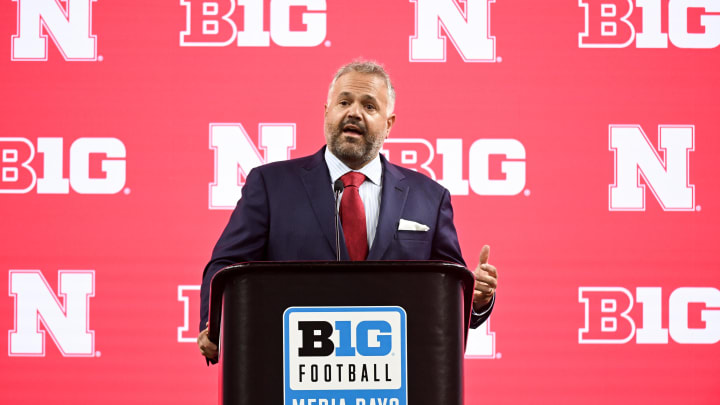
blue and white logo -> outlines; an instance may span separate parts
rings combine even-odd
[[[406,313],[402,307],[290,307],[284,313],[284,387],[285,405],[407,405],[406,332]]]

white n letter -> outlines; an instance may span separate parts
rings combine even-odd
[[[663,153],[664,159],[659,156],[640,126],[634,125],[610,125],[609,133],[610,141],[610,150],[615,153],[615,182],[610,186],[609,199],[609,211],[645,211],[645,186],[640,184],[640,178],[644,178],[644,184],[648,185],[663,209],[667,211],[694,211],[695,200],[694,185],[689,184],[689,152],[694,151],[694,126],[658,126],[659,148]]]
[[[10,270],[9,275],[9,294],[15,298],[15,329],[9,332],[9,356],[45,356],[45,332],[48,331],[61,353],[65,356],[89,357],[94,355],[94,331],[89,330],[89,298],[94,296],[94,270],[76,271],[62,270],[58,272],[58,295],[56,296],[39,270]],[[64,304],[59,303],[58,297],[64,297]],[[41,321],[44,326],[44,331],[39,331]]]
[[[92,2],[97,0],[62,0],[66,5],[67,13],[56,0],[13,0],[18,3],[17,34],[12,37],[12,60],[47,60],[47,35],[42,33],[44,25],[46,34],[49,34],[66,60],[97,60],[96,41],[96,36],[91,35],[92,20],[91,15]]]
[[[410,62],[446,62],[446,37],[440,33],[442,27],[465,62],[495,62],[495,38],[490,35],[490,4],[496,0],[456,0],[465,5],[465,13],[461,9],[455,0],[409,0],[416,3],[416,20],[415,24],[416,32],[415,36],[410,37]]]
[[[210,184],[209,197],[209,209],[233,209],[241,196],[241,189],[244,184],[244,179],[252,169],[263,164],[290,159],[290,150],[295,149],[295,124],[259,124],[259,147],[265,151],[265,159],[263,159],[242,125],[238,124],[210,124],[210,148],[215,150],[215,182]]]

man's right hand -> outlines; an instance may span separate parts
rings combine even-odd
[[[201,331],[198,337],[197,341],[201,354],[207,358],[212,359],[216,359],[218,355],[218,349],[217,345],[211,342],[208,337],[208,328],[204,329],[206,330]]]

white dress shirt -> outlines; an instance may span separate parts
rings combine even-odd
[[[345,174],[352,171],[360,172],[365,175],[367,179],[362,183],[358,189],[365,211],[366,224],[368,244],[368,248],[371,248],[375,237],[378,222],[382,187],[382,165],[379,156],[377,156],[367,164],[358,170],[353,170],[346,165],[326,148],[324,157],[330,173],[331,181],[330,187],[332,188],[335,181]],[[339,205],[343,194],[343,192],[337,200]]]
[[[368,248],[370,248],[375,237],[378,220],[381,199],[382,181],[382,166],[379,155],[359,170],[353,170],[346,165],[341,161],[326,148],[324,156],[330,173],[331,181],[330,187],[333,188],[334,182],[347,172],[356,171],[364,174],[367,178],[359,188],[359,193],[365,209],[368,244]],[[473,306],[471,309],[472,313],[477,316],[483,316],[494,307],[495,296],[493,296],[491,302],[484,311],[477,313]],[[338,210],[342,196],[342,192],[338,200]]]

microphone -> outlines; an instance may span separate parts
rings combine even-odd
[[[338,199],[340,194],[344,189],[344,184],[341,179],[335,181],[333,186],[335,199],[335,225],[336,247],[336,260],[340,262],[340,246],[339,220],[338,203]]]

